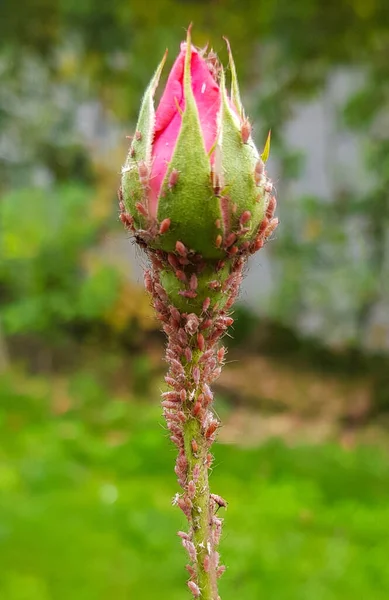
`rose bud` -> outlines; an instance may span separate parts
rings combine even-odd
[[[181,43],[181,50],[171,70],[158,107],[155,113],[153,98],[165,60],[166,53],[144,95],[136,130],[122,174],[121,196],[126,212],[131,219],[137,240],[151,249],[160,250],[175,256],[169,260],[170,265],[177,260],[180,268],[169,268],[161,274],[162,284],[179,308],[188,307],[196,313],[209,294],[209,281],[214,281],[216,271],[220,286],[212,291],[215,301],[221,302],[222,282],[230,273],[232,258],[241,255],[247,256],[263,245],[264,240],[261,227],[270,199],[274,195],[270,181],[266,178],[264,162],[268,154],[268,141],[261,158],[251,138],[251,126],[245,114],[241,103],[235,67],[228,41],[229,64],[231,73],[231,94],[227,94],[224,72],[213,52],[207,56],[192,46],[189,27],[186,43]],[[193,263],[193,257],[197,258],[197,282],[196,290],[186,285],[182,274],[187,266]]]

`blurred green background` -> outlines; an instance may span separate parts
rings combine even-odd
[[[216,387],[216,408],[224,424],[215,451],[212,488],[230,501],[221,549],[228,571],[221,581],[222,600],[285,600],[386,599],[389,595],[389,434],[389,5],[387,0],[339,0],[333,3],[316,0],[113,1],[25,0],[22,5],[2,0],[0,14],[0,600],[116,600],[187,597],[184,568],[185,554],[174,533],[186,524],[170,500],[178,488],[173,471],[175,451],[168,441],[159,406],[164,371],[163,340],[140,282],[143,259],[119,224],[116,190],[142,93],[167,46],[170,67],[189,22],[194,21],[194,42],[202,47],[208,40],[226,63],[222,34],[231,39],[246,108],[253,122],[256,142],[261,148],[271,127],[273,139],[269,170],[278,191],[280,225],[274,240],[252,261],[235,315],[234,336],[228,339],[228,364]]]

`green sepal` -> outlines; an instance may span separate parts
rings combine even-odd
[[[255,166],[259,158],[258,152],[250,136],[247,143],[242,142],[241,125],[238,115],[232,109],[227,95],[224,72],[222,71],[220,84],[222,100],[221,107],[221,127],[220,142],[222,158],[222,168],[225,175],[225,194],[230,200],[230,221],[232,230],[237,228],[240,217],[244,211],[251,211],[252,218],[247,224],[251,229],[245,236],[241,236],[240,240],[251,239],[263,218],[265,210],[265,200],[263,190],[256,185],[254,177]],[[235,213],[231,210],[233,203],[237,207]]]
[[[167,52],[165,54],[147,88],[142,101],[136,129],[125,164],[122,169],[122,186],[123,198],[126,209],[134,218],[136,227],[145,227],[145,219],[141,217],[135,207],[136,203],[142,202],[147,206],[147,202],[145,190],[140,182],[138,168],[140,161],[144,161],[150,171],[151,165],[153,135],[155,124],[154,94],[159,82],[161,73],[166,60]]]
[[[270,154],[271,134],[271,130],[269,130],[269,131],[264,148],[264,149],[261,155],[261,159],[262,159],[264,163],[266,163],[268,159]]]
[[[166,218],[170,218],[171,224],[169,231],[158,239],[158,246],[167,251],[174,251],[177,240],[181,241],[189,249],[201,254],[207,259],[216,259],[222,256],[222,251],[216,247],[215,242],[217,236],[220,231],[216,226],[216,222],[221,216],[219,199],[215,196],[211,181],[210,160],[205,148],[198,112],[192,89],[190,68],[191,54],[190,30],[188,32],[184,77],[184,87],[185,107],[182,117],[181,127],[174,152],[163,183],[158,204],[158,221],[162,222]],[[178,181],[174,187],[169,188],[169,177],[174,168],[179,172]]]
[[[227,47],[229,58],[229,63],[231,74],[231,99],[233,103],[242,120],[244,117],[244,111],[240,96],[239,86],[238,82],[236,69],[229,41],[226,37],[224,37]]]

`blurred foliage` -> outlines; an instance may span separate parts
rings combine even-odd
[[[159,408],[134,399],[115,397],[91,373],[78,373],[75,379],[65,382],[26,378],[11,372],[0,380],[0,433],[2,441],[0,455],[0,597],[5,600],[95,600],[162,597],[181,600],[186,576],[183,568],[184,552],[172,533],[184,527],[183,516],[169,503],[177,488],[172,468],[175,454],[155,422],[162,421]],[[254,600],[262,596],[282,600],[353,598],[386,599],[389,585],[387,562],[389,515],[388,477],[389,465],[385,451],[363,447],[349,452],[329,444],[317,447],[288,447],[276,440],[256,450],[217,445],[212,488],[230,500],[229,510],[224,514],[226,526],[221,552],[228,569],[221,583],[221,597]]]

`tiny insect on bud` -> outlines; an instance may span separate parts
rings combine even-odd
[[[177,169],[173,169],[170,174],[169,176],[168,185],[169,189],[171,189],[176,186],[179,176],[179,172]]]
[[[196,486],[193,480],[192,480],[188,482],[187,490],[190,498],[194,498],[196,491]]]
[[[197,293],[195,291],[191,290],[180,290],[179,289],[178,294],[184,297],[189,299],[193,299],[197,297]]]
[[[185,329],[189,335],[194,335],[198,329],[200,321],[196,314],[192,313],[190,313],[186,318],[186,322]]]
[[[196,440],[194,439],[191,440],[191,445],[193,453],[196,454],[198,451],[198,445]]]
[[[188,363],[192,361],[192,352],[188,345],[185,349],[184,354],[186,359]]]
[[[185,246],[181,241],[177,241],[175,247],[177,252],[180,256],[185,257],[187,256],[187,250]]]
[[[166,400],[168,400],[174,402],[180,402],[180,395],[178,392],[174,391],[168,391],[162,393],[162,397]]]
[[[243,212],[239,220],[241,226],[248,222],[251,218],[251,216],[252,216],[250,211],[247,210]]]
[[[229,247],[236,241],[237,237],[235,233],[233,232],[232,232],[228,234],[225,240],[225,247],[227,248]]]
[[[187,570],[189,574],[192,578],[195,578],[196,576],[196,571],[191,565],[187,564],[185,567]]]
[[[199,384],[201,375],[200,370],[198,366],[195,366],[193,369],[192,374],[194,382],[196,386]]]
[[[211,421],[211,422],[206,430],[205,435],[206,439],[210,439],[215,432],[219,425],[219,423],[215,420],[213,421]]]
[[[207,329],[213,324],[213,320],[210,318],[208,319],[204,319],[200,326],[200,330],[202,330],[202,331]]]
[[[165,400],[161,402],[161,406],[164,408],[169,409],[173,409],[177,408],[177,404],[171,401]]]
[[[166,233],[169,229],[171,224],[171,221],[168,217],[161,222],[159,230],[159,233],[162,234]]]
[[[247,118],[243,121],[241,128],[241,130],[242,140],[245,145],[247,143],[250,137],[252,129],[251,125]]]
[[[196,483],[198,481],[200,474],[200,465],[198,464],[196,464],[193,469],[193,479]]]
[[[215,240],[215,246],[218,248],[220,248],[221,245],[223,240],[222,236],[220,234],[218,235],[217,236]]]
[[[179,449],[182,446],[183,442],[183,440],[174,435],[172,435],[171,437],[170,435],[170,439]]]
[[[189,285],[190,285],[191,290],[196,290],[198,286],[198,282],[196,274],[193,273],[191,276]]]
[[[185,515],[189,518],[191,517],[191,512],[186,503],[184,499],[180,497],[177,501],[176,503],[178,507],[182,510]]]
[[[177,383],[176,380],[168,376],[165,376],[165,381],[169,386],[174,387],[178,384]]]
[[[181,389],[180,394],[180,398],[182,403],[184,403],[185,402],[187,397],[187,393],[185,389],[183,389],[185,388]]]
[[[209,572],[210,568],[210,558],[208,554],[207,553],[204,557],[203,562],[204,571],[207,573]]]
[[[273,217],[276,207],[276,198],[273,196],[272,196],[269,201],[266,211],[266,216],[269,220]]]
[[[192,541],[183,538],[182,543],[183,547],[187,550],[189,557],[192,562],[196,562],[197,556],[197,554],[195,546]]]
[[[186,346],[188,342],[188,337],[184,329],[182,328],[180,328],[177,334],[178,340],[182,346]]]
[[[271,235],[277,227],[279,222],[278,218],[276,217],[271,219],[269,224],[264,233],[264,237],[267,238],[271,236]]]
[[[226,508],[227,506],[227,502],[219,495],[211,493],[210,496],[210,497],[219,507],[223,507]]]
[[[216,228],[220,229],[221,227],[221,223],[220,219],[216,219],[215,224]]]
[[[136,141],[140,142],[142,139],[142,133],[140,131],[136,131],[134,137]]]
[[[144,274],[144,283],[146,290],[150,293],[154,292],[153,291],[153,285],[151,276],[149,271],[145,271]]]
[[[202,308],[203,312],[207,312],[210,306],[211,300],[208,296],[203,302]]]
[[[176,270],[175,274],[177,278],[178,279],[186,284],[187,278],[184,272],[180,270]]]
[[[226,350],[227,349],[223,346],[218,350],[217,354],[217,358],[220,364],[221,363],[223,362]]]
[[[190,541],[190,537],[186,532],[178,531],[177,534],[180,538],[186,540]]]
[[[168,261],[171,266],[176,269],[177,268],[179,267],[179,262],[177,258],[174,254],[170,253],[168,253]]]
[[[236,255],[238,253],[239,249],[237,246],[231,246],[229,249],[229,254],[232,255]]]
[[[187,584],[194,598],[199,598],[200,596],[200,589],[197,584],[192,581],[188,581],[188,583]]]
[[[261,178],[264,172],[264,161],[263,163],[262,159],[259,159],[256,164],[255,166],[254,177],[256,185],[259,185],[260,181]]]
[[[197,401],[192,411],[193,416],[198,416],[200,414],[201,408],[202,407],[201,402]]]
[[[210,468],[212,464],[213,460],[213,457],[211,453],[208,453],[206,459],[206,464],[207,468]]]
[[[221,283],[217,280],[213,280],[208,283],[208,287],[212,289],[216,290],[221,288]]]
[[[223,575],[226,570],[226,566],[225,565],[221,565],[217,568],[216,573],[217,578],[219,578]]]
[[[204,336],[200,333],[198,334],[197,335],[197,343],[198,349],[202,352],[204,351],[205,347],[205,341]]]
[[[138,202],[135,205],[136,210],[143,216],[148,216],[148,213],[146,208],[142,203]]]

